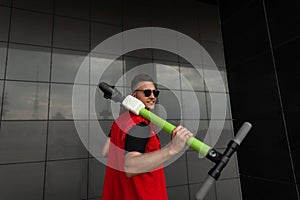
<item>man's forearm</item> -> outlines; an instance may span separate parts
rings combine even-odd
[[[154,170],[155,169],[164,163],[168,160],[174,155],[175,155],[169,147],[166,147],[162,149],[154,152],[148,153],[143,154],[138,152],[130,152],[126,154],[125,159],[124,169],[127,176],[129,177]]]

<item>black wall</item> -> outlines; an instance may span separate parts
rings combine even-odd
[[[243,199],[286,199],[290,200],[299,199],[300,168],[299,143],[299,132],[300,96],[299,88],[300,68],[299,54],[300,36],[300,1],[274,1],[270,0],[224,1],[220,0],[219,3],[226,63],[234,126],[236,130],[245,120],[253,123],[253,128],[240,149],[238,157]]]

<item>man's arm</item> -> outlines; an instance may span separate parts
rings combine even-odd
[[[132,177],[139,174],[151,171],[155,169],[183,150],[185,146],[188,139],[194,135],[191,132],[185,128],[181,126],[179,126],[174,129],[173,133],[175,136],[172,141],[170,145],[160,150],[153,152],[144,154],[136,151],[133,151],[126,154],[125,158],[124,169],[127,177]]]

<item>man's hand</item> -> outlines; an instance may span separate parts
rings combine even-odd
[[[171,144],[169,148],[170,148],[170,154],[173,155],[177,154],[183,150],[189,138],[193,136],[193,134],[187,129],[181,126],[178,126],[173,130],[172,135],[172,139]]]

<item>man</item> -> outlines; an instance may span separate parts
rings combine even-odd
[[[111,128],[109,149],[108,154],[108,165],[106,169],[106,174],[104,184],[102,199],[107,200],[164,200],[168,199],[167,195],[166,186],[163,168],[164,163],[183,150],[188,139],[193,136],[191,132],[181,126],[176,127],[172,134],[173,138],[170,145],[161,149],[160,142],[155,130],[154,125],[142,117],[129,112],[125,112],[114,122]],[[146,109],[154,109],[158,94],[156,86],[151,77],[145,74],[139,74],[132,81],[131,87],[132,91],[132,95],[144,103]]]

